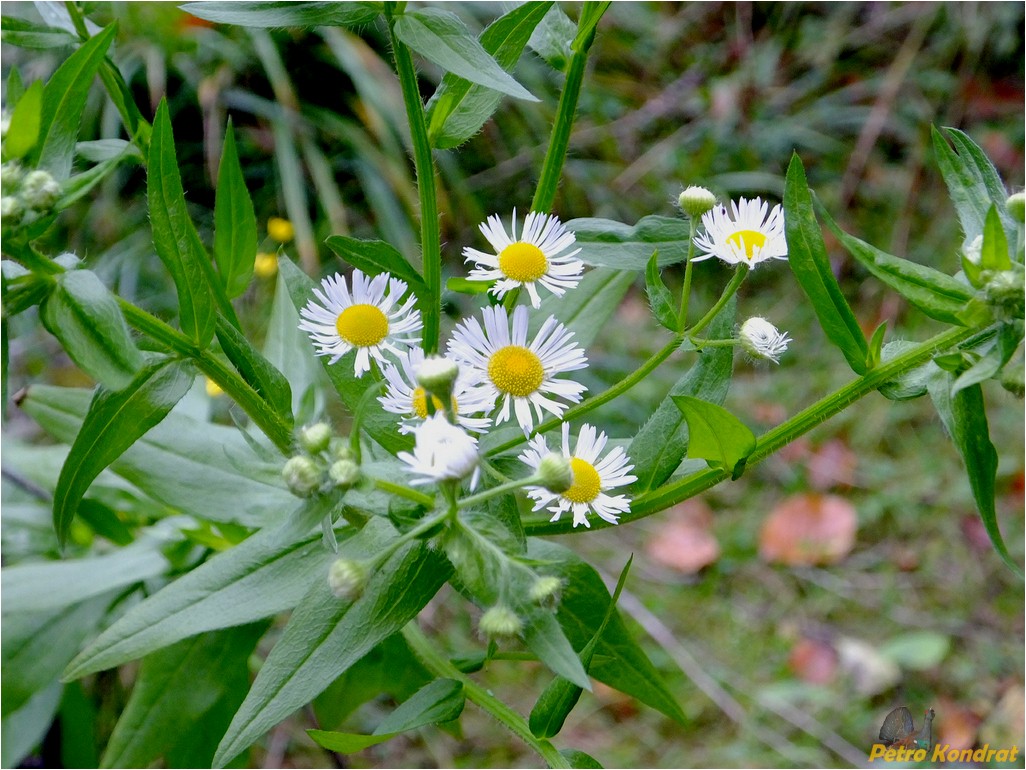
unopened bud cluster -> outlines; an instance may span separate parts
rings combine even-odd
[[[995,271],[983,271],[980,275],[983,299],[991,309],[998,320],[1011,321],[1022,318],[1026,312],[1026,292],[1024,292],[1024,281],[1026,277],[1021,266],[1017,266],[1011,270]]]
[[[479,620],[478,628],[483,635],[490,638],[495,637],[504,638],[516,636],[523,630],[523,621],[512,609],[504,604],[497,604],[486,611]]]
[[[344,599],[355,599],[361,592],[369,577],[369,570],[364,562],[346,558],[340,558],[333,563],[329,571],[328,581],[330,589],[337,598]]]
[[[334,487],[349,488],[360,479],[360,468],[352,452],[343,440],[334,437],[329,425],[325,423],[316,423],[300,429],[297,437],[302,453],[290,458],[283,467],[282,476],[291,492],[297,496],[307,498],[319,491],[326,491]]]
[[[0,216],[5,227],[29,223],[52,212],[61,195],[61,186],[50,173],[44,170],[27,171],[18,162],[7,162],[0,167]]]
[[[786,351],[791,340],[786,333],[779,332],[772,323],[761,317],[752,317],[745,321],[740,328],[739,339],[741,346],[752,358],[772,361],[778,364],[780,356]]]
[[[699,219],[716,205],[716,199],[714,194],[706,188],[695,186],[689,186],[679,196],[678,203],[683,212],[692,220]]]

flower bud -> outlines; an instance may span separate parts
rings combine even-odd
[[[681,209],[692,219],[698,219],[713,208],[716,204],[716,199],[712,192],[705,188],[696,186],[689,186],[679,195],[678,202]]]
[[[742,346],[753,358],[768,360],[779,364],[779,357],[786,351],[791,340],[786,334],[779,332],[772,323],[760,317],[752,317],[745,321],[740,330],[739,337]]]
[[[24,176],[24,169],[18,162],[10,162],[2,164],[0,168],[0,190],[6,194],[14,194],[19,191],[21,182]]]
[[[983,296],[986,302],[991,308],[998,319],[1005,320],[1021,319],[1026,311],[1026,296],[1024,296],[1024,273],[1020,270],[984,271],[981,275]]]
[[[448,395],[459,372],[459,367],[454,361],[442,356],[428,356],[416,368],[416,380],[425,390],[435,395],[446,396]]]
[[[1006,201],[1006,209],[1018,222],[1023,223],[1026,218],[1026,194],[1021,191],[1008,197]]]
[[[22,187],[22,198],[28,207],[38,210],[46,210],[52,208],[60,196],[61,188],[58,182],[46,170],[34,170],[25,177]]]
[[[529,593],[531,600],[539,604],[548,605],[554,603],[558,597],[559,592],[562,587],[562,582],[559,578],[552,576],[544,576],[538,578],[532,586]]]
[[[285,243],[292,240],[295,234],[294,225],[287,219],[276,217],[270,217],[267,223],[267,233],[272,239],[281,243]]]
[[[358,481],[360,476],[360,469],[359,465],[351,460],[339,460],[332,464],[328,471],[329,477],[338,487],[350,487]]]
[[[1006,366],[1002,373],[1000,380],[1000,384],[1004,389],[1018,398],[1022,399],[1026,390],[1026,372],[1024,372],[1024,365],[1021,358],[1016,364],[1010,364]]]
[[[285,464],[282,471],[282,476],[291,492],[298,497],[308,497],[321,486],[321,470],[315,462],[306,456],[296,456],[289,459]]]
[[[331,565],[328,577],[329,586],[333,594],[339,599],[354,599],[359,595],[366,583],[368,578],[367,568],[363,562],[345,558],[340,558]]]
[[[331,456],[336,461],[356,461],[356,456],[349,444],[348,439],[340,439],[332,441],[331,449]]]
[[[563,455],[558,453],[550,452],[541,458],[537,470],[540,485],[556,494],[560,494],[568,490],[573,484],[573,472],[570,460]]]
[[[316,454],[328,449],[332,438],[332,432],[330,426],[326,423],[321,422],[306,426],[299,431],[299,441],[304,450],[312,454]]]
[[[25,209],[20,198],[13,196],[2,196],[0,199],[0,218],[9,222],[19,219]]]
[[[483,614],[478,625],[479,629],[486,637],[512,637],[520,633],[523,627],[522,621],[513,610],[502,604],[491,607]]]

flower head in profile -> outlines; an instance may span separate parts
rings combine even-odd
[[[410,484],[417,485],[447,480],[456,480],[471,476],[470,489],[476,487],[480,473],[477,441],[461,428],[450,424],[442,413],[438,412],[426,419],[414,429],[415,445],[413,453],[399,451],[397,458],[404,462],[415,476]]]
[[[527,290],[534,308],[539,308],[541,301],[537,288],[538,283],[555,295],[562,296],[566,290],[578,286],[584,263],[573,258],[580,250],[567,251],[575,244],[575,234],[566,229],[556,216],[533,212],[526,216],[519,239],[516,232],[516,213],[514,209],[509,235],[497,215],[492,215],[479,227],[496,253],[492,254],[467,247],[463,252],[466,262],[475,262],[475,267],[469,274],[469,280],[497,281],[490,291],[500,299],[509,291],[522,287]]]
[[[535,502],[534,511],[545,508],[554,514],[550,521],[557,521],[565,511],[573,511],[573,527],[583,524],[589,528],[588,513],[592,512],[607,522],[617,524],[621,514],[629,512],[630,502],[626,495],[610,495],[607,491],[633,483],[638,478],[628,473],[634,468],[622,447],[616,447],[600,458],[608,437],[589,424],[582,424],[575,448],[571,452],[568,422],[562,424],[562,455],[569,459],[573,474],[573,485],[559,494],[540,486],[526,486],[526,492]],[[550,451],[543,436],[536,436],[519,458],[536,471],[543,459]]]
[[[743,264],[753,267],[761,262],[771,259],[787,259],[787,246],[784,229],[784,217],[782,207],[778,205],[769,210],[769,204],[758,198],[751,200],[741,198],[737,202],[731,201],[731,214],[723,205],[717,205],[701,217],[705,232],[695,237],[695,245],[704,252],[692,261],[699,261],[715,256],[730,264]]]
[[[422,349],[416,347],[398,355],[396,364],[390,363],[385,365],[382,370],[388,386],[385,394],[378,399],[384,409],[403,418],[399,429],[401,433],[409,433],[428,416],[428,399],[432,399],[432,405],[436,411],[444,411],[444,405],[437,395],[429,395],[426,388],[418,383],[418,372],[424,365],[425,356]],[[486,431],[491,423],[490,418],[478,415],[490,412],[494,405],[494,396],[481,386],[475,373],[467,367],[461,367],[452,386],[452,405],[457,424],[469,430],[480,433]]]
[[[761,317],[751,317],[744,322],[740,328],[739,337],[742,346],[753,358],[768,360],[779,365],[779,358],[787,349],[791,339],[787,334],[779,331],[772,323]]]
[[[542,421],[542,409],[560,418],[567,407],[565,402],[577,403],[586,389],[584,385],[568,379],[556,379],[559,374],[586,368],[587,360],[582,349],[573,341],[573,333],[551,316],[544,322],[532,341],[528,344],[528,314],[525,306],[516,307],[512,317],[512,332],[508,314],[502,305],[483,309],[484,327],[473,317],[456,326],[448,347],[449,354],[477,375],[493,404],[498,400],[501,405],[495,420],[497,425],[510,419],[512,410],[526,435],[533,429],[535,416]]]
[[[298,328],[309,333],[318,355],[330,356],[332,365],[352,350],[356,349],[355,373],[358,377],[370,369],[372,357],[382,364],[386,363],[385,350],[397,355],[421,340],[416,334],[422,327],[420,312],[414,308],[415,298],[411,295],[404,303],[398,304],[408,288],[406,283],[384,272],[372,278],[357,270],[353,270],[351,293],[345,277],[338,274],[326,277],[319,288],[312,289],[320,304],[312,300],[299,312],[303,318]]]

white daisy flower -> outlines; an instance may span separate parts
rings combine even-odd
[[[630,499],[625,495],[609,495],[606,491],[635,482],[637,477],[628,473],[634,468],[623,448],[613,448],[602,460],[598,459],[608,440],[605,433],[600,433],[590,424],[582,424],[575,448],[571,453],[568,422],[562,424],[562,453],[570,462],[573,473],[573,484],[562,493],[555,493],[539,486],[525,486],[528,496],[535,501],[534,511],[545,508],[554,514],[550,521],[557,521],[564,512],[572,510],[574,528],[581,524],[590,527],[587,515],[591,511],[607,522],[617,525],[620,515],[630,511]],[[536,436],[519,458],[533,469],[537,469],[542,460],[550,451],[543,436]]]
[[[557,217],[536,212],[528,213],[519,240],[516,233],[516,210],[512,217],[511,234],[507,233],[498,215],[491,215],[479,228],[496,253],[492,254],[467,247],[463,252],[466,262],[473,261],[476,266],[469,274],[469,280],[497,281],[490,291],[500,299],[509,291],[522,287],[527,290],[534,308],[540,307],[541,299],[535,286],[539,283],[555,295],[562,296],[566,289],[577,287],[584,265],[580,260],[572,259],[581,249],[566,252],[575,244],[575,234],[566,229]]]
[[[387,360],[384,354],[386,350],[398,355],[405,349],[420,342],[420,337],[412,336],[422,328],[421,314],[414,308],[415,298],[412,294],[404,303],[392,310],[409,288],[405,282],[385,272],[371,278],[359,270],[352,272],[352,294],[345,278],[339,274],[324,278],[320,287],[312,290],[321,305],[312,300],[300,311],[303,318],[298,328],[309,333],[319,355],[331,356],[332,365],[350,351],[356,349],[355,373],[358,377],[371,368],[370,357],[384,364]]]
[[[526,436],[533,428],[532,405],[540,423],[543,409],[561,418],[567,405],[548,396],[554,396],[572,403],[578,403],[587,386],[570,380],[555,379],[557,374],[586,368],[587,360],[582,349],[572,340],[573,333],[551,316],[544,322],[531,343],[527,343],[528,315],[527,307],[519,306],[513,312],[511,334],[508,314],[502,305],[483,309],[484,329],[475,317],[457,325],[448,346],[449,354],[480,377],[482,385],[494,403],[501,398],[501,407],[495,419],[496,424],[510,420],[511,405]]]
[[[442,413],[434,413],[414,429],[415,445],[413,453],[399,452],[396,457],[408,465],[410,471],[418,476],[410,481],[413,486],[445,480],[460,479],[472,474],[470,489],[476,488],[480,473],[477,441],[461,428],[451,425]]]
[[[786,351],[791,340],[786,333],[780,333],[772,323],[761,317],[751,317],[744,322],[740,328],[739,337],[742,346],[753,358],[769,360],[779,365],[779,357]]]
[[[403,416],[399,429],[401,433],[409,433],[428,416],[428,395],[426,389],[418,383],[418,371],[423,365],[425,354],[421,348],[412,348],[398,356],[398,365],[390,362],[383,367],[382,371],[388,385],[386,393],[378,399],[385,411]],[[452,403],[458,424],[477,433],[486,432],[491,423],[490,418],[470,416],[490,412],[495,402],[494,395],[481,387],[476,373],[468,367],[461,367],[452,388]],[[444,410],[444,405],[438,396],[431,395],[435,410]]]
[[[695,245],[705,252],[692,260],[699,261],[715,256],[730,264],[745,264],[752,267],[767,259],[787,259],[787,247],[784,229],[784,217],[782,207],[778,204],[770,211],[767,203],[758,198],[751,200],[742,198],[737,202],[731,201],[731,216],[723,205],[717,205],[701,217],[705,232],[695,237]]]

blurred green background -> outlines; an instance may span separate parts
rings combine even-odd
[[[954,745],[1023,745],[1023,585],[998,561],[983,532],[956,452],[926,400],[895,403],[873,395],[777,456],[696,501],[625,527],[561,539],[614,577],[632,551],[637,555],[622,609],[646,640],[645,647],[673,684],[690,722],[684,728],[608,690],[585,694],[557,741],[587,751],[608,766],[845,766],[862,762],[886,713],[898,705],[938,711],[933,736]],[[791,150],[799,152],[813,188],[844,229],[890,252],[955,273],[962,236],[930,148],[930,125],[960,127],[984,148],[1013,192],[1023,185],[1023,4],[999,3],[613,3],[598,29],[555,212],[565,220],[591,216],[632,222],[649,213],[672,215],[681,186],[704,184],[723,198],[760,195],[778,202]],[[168,3],[84,3],[88,16],[100,25],[119,20],[115,57],[147,118],[167,94],[187,198],[205,236],[213,225],[213,178],[228,116],[235,124],[242,163],[261,225],[274,215],[291,220],[296,236],[282,247],[314,275],[342,267],[323,244],[330,233],[384,239],[416,258],[417,201],[399,86],[391,72],[384,29],[250,30],[203,23]],[[461,248],[484,245],[476,226],[490,214],[527,210],[562,85],[562,74],[529,50],[514,74],[542,103],[508,101],[476,137],[459,149],[436,153],[446,274],[462,276]],[[828,345],[788,270],[780,265],[757,270],[741,289],[740,315],[764,315],[796,340],[778,368],[740,361],[727,405],[761,433],[851,378],[842,357]],[[156,313],[173,314],[173,285],[152,253],[142,170],[125,165],[86,202],[65,213],[44,244],[51,253],[74,252],[122,294]],[[347,758],[351,766],[536,766],[537,758],[478,711],[467,708],[459,736],[428,728]],[[760,554],[764,521],[781,504],[822,505],[843,520],[853,512],[858,530],[829,566],[770,565]],[[638,283],[590,348],[586,381],[593,392],[620,377],[665,343]],[[989,381],[983,384],[999,457],[999,520],[1013,556],[1023,561],[1023,403]],[[844,291],[867,332],[887,319],[891,338],[925,339],[939,328],[884,288],[827,240]],[[9,394],[31,382],[87,384],[30,313],[12,320]],[[595,418],[615,437],[631,437],[688,361],[679,357]],[[302,712],[269,737],[250,757],[251,766],[322,767],[335,761],[305,738],[312,716]],[[543,669],[497,662],[482,680],[525,714],[548,679]],[[476,645],[466,603],[445,593],[429,606],[428,620],[455,651]],[[15,63],[25,82],[48,76],[67,51],[23,50],[8,44],[2,50],[4,76]],[[122,136],[118,115],[96,85],[80,140]],[[260,275],[239,306],[244,325],[261,338],[274,282]],[[707,307],[727,279],[716,260],[695,266],[696,306]],[[329,728],[368,732],[394,704],[379,698]],[[449,4],[476,31],[499,14],[498,3]],[[7,435],[39,441],[35,426],[6,403]],[[39,20],[59,4],[5,4],[4,13]],[[422,93],[428,99],[440,73],[421,61]],[[468,298],[452,295],[447,307],[454,318],[472,307]]]

